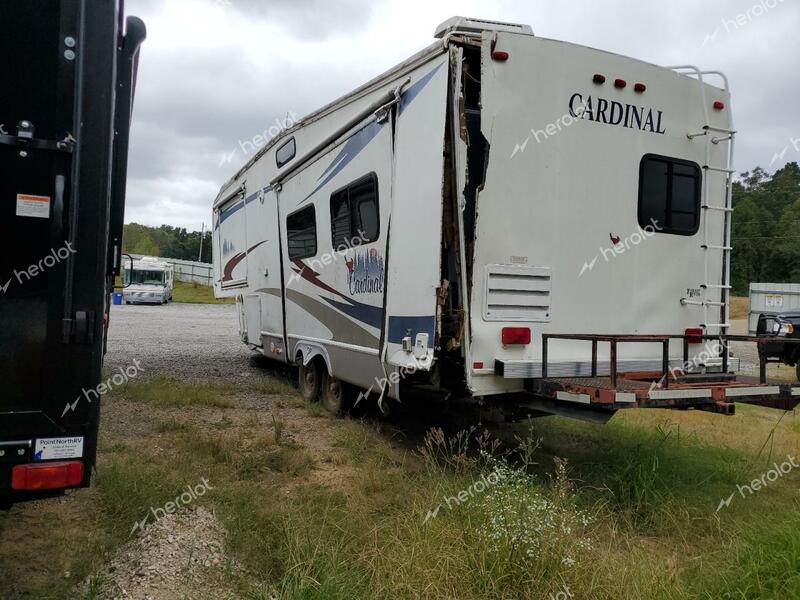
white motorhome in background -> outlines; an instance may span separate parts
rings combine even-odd
[[[308,399],[320,396],[331,411],[343,410],[353,388],[400,400],[410,387],[476,399],[493,406],[606,419],[618,409],[636,406],[693,407],[731,412],[725,389],[735,385],[738,399],[770,402],[793,393],[736,383],[727,373],[736,362],[719,347],[689,362],[709,344],[705,336],[723,336],[727,331],[733,130],[726,77],[691,67],[666,68],[587,47],[536,37],[529,26],[455,18],[440,25],[435,43],[357,90],[301,120],[259,152],[223,187],[213,206],[215,294],[237,299],[242,340],[267,357],[300,367],[300,389]],[[715,383],[700,386],[677,375],[718,371]]]
[[[124,280],[123,299],[126,304],[144,303],[161,304],[166,304],[172,299],[174,283],[174,268],[172,264],[159,260],[154,257],[143,257],[136,260],[132,260],[129,267],[124,270]]]

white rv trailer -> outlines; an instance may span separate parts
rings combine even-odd
[[[172,299],[174,283],[174,265],[154,258],[145,256],[137,260],[132,260],[130,268],[126,268],[124,272],[124,280],[123,299],[126,304],[146,303],[157,304],[166,304]]]
[[[737,361],[720,349],[726,342],[733,131],[727,82],[723,74],[686,67],[666,68],[587,47],[536,37],[529,26],[455,17],[438,27],[435,43],[384,74],[301,120],[262,149],[223,187],[213,205],[215,294],[237,299],[241,337],[246,344],[270,358],[299,367],[301,392],[309,398],[320,396],[331,410],[341,410],[350,386],[400,401],[414,386],[506,407],[606,419],[618,409],[639,406],[694,407],[731,413],[734,401],[795,402],[790,388],[747,384],[728,375]],[[712,337],[721,339],[704,354]]]

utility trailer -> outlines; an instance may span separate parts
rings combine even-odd
[[[529,26],[454,17],[436,29],[436,42],[389,71],[307,117],[271,141],[223,186],[213,205],[215,294],[237,299],[241,340],[266,357],[298,367],[302,394],[308,399],[321,398],[330,411],[343,411],[355,395],[400,401],[422,391],[447,399],[467,399],[511,415],[561,414],[604,421],[621,408],[662,406],[731,412],[736,400],[786,407],[798,403],[795,387],[738,380],[731,345],[759,341],[728,336],[728,312],[733,129],[727,78],[692,67],[662,67],[587,47],[536,37]]]
[[[0,3],[0,22],[5,26],[0,41],[0,165],[0,202],[3,251],[0,255],[0,377],[4,387],[0,399],[0,507],[6,508],[13,503],[61,494],[68,489],[88,486],[95,463],[99,417],[99,394],[95,393],[101,378],[111,292],[120,269],[129,129],[140,45],[145,36],[144,23],[132,16],[123,21],[122,0],[28,0]]]

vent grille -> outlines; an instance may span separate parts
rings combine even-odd
[[[486,270],[486,288],[484,310],[484,321],[513,321],[550,322],[551,290],[551,269],[544,267],[532,267],[501,265],[487,265]]]

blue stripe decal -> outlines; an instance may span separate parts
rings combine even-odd
[[[388,339],[389,343],[400,344],[409,331],[413,343],[418,333],[427,333],[429,336],[429,348],[433,345],[434,341],[435,325],[435,316],[389,316]]]
[[[230,207],[219,213],[219,221],[215,224],[215,229],[219,227],[219,225],[242,208],[257,199],[260,193],[262,192],[266,194],[272,191],[271,185],[264,188],[247,197],[242,201],[240,201]]]
[[[328,183],[350,163],[378,134],[386,123],[380,123],[376,121],[363,128],[350,137],[343,148],[321,175],[318,180],[320,182],[311,193],[297,204],[301,205]],[[400,112],[407,108],[427,85],[445,63],[441,63],[402,93],[400,103]]]
[[[348,299],[349,304],[322,297],[322,299],[349,316],[363,323],[378,329],[382,326],[384,313],[383,308],[360,303]]]
[[[434,76],[445,63],[442,63],[432,70],[418,81],[402,93],[400,104],[400,113],[402,113],[413,101],[427,85]]]
[[[384,125],[375,121],[363,128],[348,139],[343,148],[324,172],[323,172],[318,181],[322,180],[309,195],[304,198],[299,204],[306,202],[312,196],[323,187],[349,164],[380,132]]]

